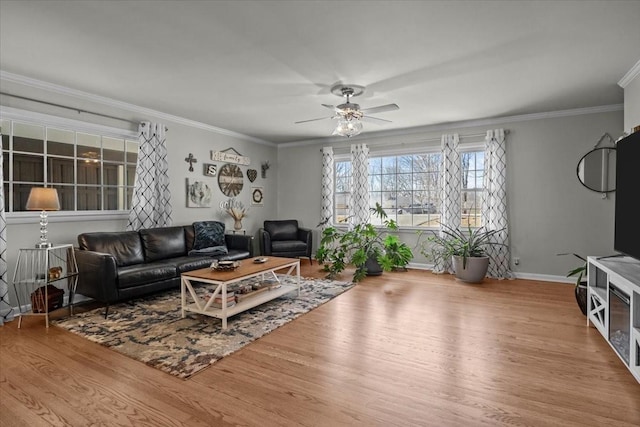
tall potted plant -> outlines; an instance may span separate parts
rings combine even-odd
[[[583,262],[577,267],[572,269],[567,273],[566,277],[576,277],[576,282],[574,290],[576,301],[583,315],[587,316],[587,282],[586,278],[587,268],[587,259],[579,254],[573,253],[561,253],[560,256],[565,255],[572,255],[581,260]]]
[[[475,228],[468,227],[466,231],[442,224],[442,235],[438,231],[430,230],[426,239],[420,238],[425,232],[419,231],[419,244],[421,254],[437,263],[451,259],[456,277],[464,282],[477,283],[482,281],[486,275],[490,260],[485,249],[490,246],[506,246],[493,238],[505,229],[493,230],[487,230],[483,227]]]
[[[356,270],[353,276],[353,281],[357,282],[363,279],[368,275],[376,275],[386,271],[404,268],[413,257],[412,249],[400,240],[398,236],[390,233],[398,230],[397,222],[389,218],[380,204],[376,202],[376,207],[371,209],[372,214],[382,219],[382,227],[377,227],[370,223],[359,224],[348,230],[342,230],[332,226],[328,227],[323,230],[320,246],[316,253],[316,259],[324,265],[324,269],[328,272],[328,278],[334,278],[350,264],[355,266]]]

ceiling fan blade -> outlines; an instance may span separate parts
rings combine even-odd
[[[335,106],[327,104],[320,104],[323,106],[332,110],[335,110],[336,108]]]
[[[361,120],[364,121],[370,122],[372,123],[381,124],[381,122],[388,123],[392,123],[392,121],[384,119],[368,116],[364,115]]]
[[[394,103],[395,104],[388,104],[380,106],[362,109],[361,112],[366,113],[376,113],[390,111],[398,110],[399,106],[398,105]]]
[[[325,117],[321,118],[318,118],[306,120],[298,121],[294,122],[294,124],[304,123],[314,121],[324,120],[326,119],[330,119],[333,117]]]

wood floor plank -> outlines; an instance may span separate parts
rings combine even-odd
[[[250,344],[189,379],[184,381],[56,327],[45,328],[41,318],[26,318],[20,330],[13,321],[0,328],[0,426],[74,425],[233,426],[351,426],[640,426],[640,386],[597,331],[587,325],[575,302],[572,285],[526,280],[487,280],[481,285],[464,284],[447,275],[435,275],[425,271],[411,270],[368,278],[349,291]],[[302,264],[302,276],[321,277],[325,274],[315,265]],[[349,270],[341,278],[350,281]]]

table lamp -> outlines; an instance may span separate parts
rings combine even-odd
[[[27,210],[40,210],[40,242],[34,246],[37,248],[48,248],[53,245],[47,241],[47,211],[55,211],[60,210],[60,205],[57,190],[53,188],[33,187],[30,192],[27,202],[26,207]]]

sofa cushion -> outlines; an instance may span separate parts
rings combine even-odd
[[[114,256],[118,267],[142,263],[144,262],[144,257],[143,246],[138,232],[134,231],[127,231],[123,232],[97,232],[83,233],[77,236],[80,249],[110,254]]]
[[[264,228],[269,234],[272,241],[283,240],[298,240],[298,220],[275,220],[271,221],[267,220],[268,221],[264,221]]]
[[[225,239],[225,227],[224,223],[217,221],[200,221],[193,223],[195,236],[194,240],[193,249],[197,250],[219,246],[226,246]]]
[[[118,288],[127,288],[146,284],[158,281],[174,278],[178,276],[176,265],[169,261],[158,261],[156,262],[143,264],[131,265],[119,268],[117,273],[118,277]]]
[[[159,227],[161,228],[143,229],[139,231],[143,244],[146,261],[149,262],[186,255],[186,244],[184,227]]]

